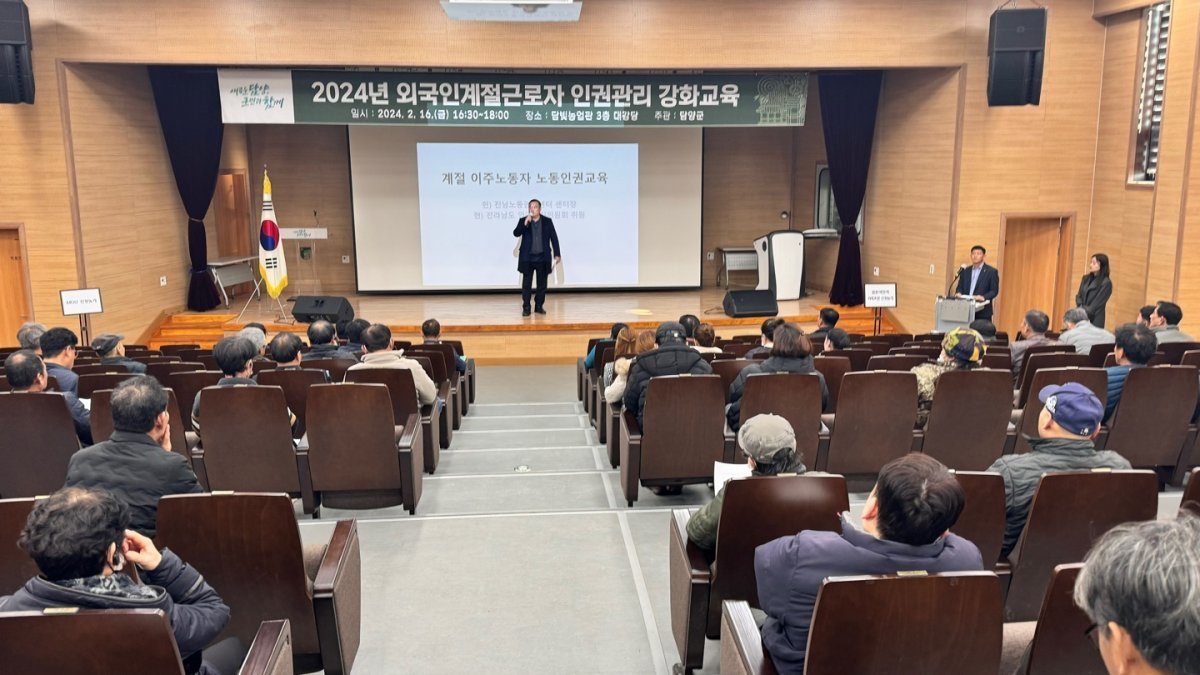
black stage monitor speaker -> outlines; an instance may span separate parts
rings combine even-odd
[[[742,291],[727,291],[723,303],[724,312],[728,317],[763,317],[776,316],[778,312],[778,305],[773,292],[769,290],[746,290]]]
[[[334,323],[344,320],[348,321],[354,319],[354,310],[348,299],[340,296],[297,296],[292,312],[296,320],[303,323],[311,323],[317,320],[324,319]]]
[[[1036,105],[1040,103],[1047,19],[1047,10],[1043,8],[997,10],[991,16],[988,47],[989,51],[988,102],[990,106],[1005,106]]]
[[[32,49],[31,31],[27,6],[20,0],[0,0],[0,103],[33,103],[35,91],[31,53]]]

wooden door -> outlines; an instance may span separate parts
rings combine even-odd
[[[0,345],[15,345],[17,331],[23,323],[31,319],[27,285],[27,269],[23,254],[19,230],[15,229],[0,229]]]
[[[1002,259],[998,266],[1001,279],[1001,289],[993,319],[998,329],[1008,331],[1011,336],[1019,329],[1025,313],[1031,309],[1039,309],[1049,314],[1052,331],[1060,328],[1062,315],[1067,308],[1067,277],[1069,273],[1073,218],[1067,214],[1006,216],[1003,221],[1003,244]]]

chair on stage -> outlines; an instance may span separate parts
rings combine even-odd
[[[440,420],[441,412],[437,404],[420,405],[415,394],[415,385],[411,371],[403,369],[368,368],[348,371],[346,377],[346,383],[371,383],[382,384],[388,387],[394,416],[393,423],[399,427],[408,424],[411,416],[418,416],[422,428],[424,470],[430,474],[434,474],[440,458]]]
[[[0,429],[5,430],[0,436],[0,498],[7,499],[48,495],[61,488],[66,478],[69,459],[80,447],[73,420],[62,393],[0,393]]]

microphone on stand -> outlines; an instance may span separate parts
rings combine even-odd
[[[951,281],[947,289],[946,296],[944,297],[955,297],[951,293],[951,289],[955,286],[957,279],[971,266],[968,264],[961,264],[958,270]]]

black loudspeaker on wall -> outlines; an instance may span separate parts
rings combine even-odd
[[[297,296],[292,311],[293,316],[298,322],[307,323],[322,319],[335,323],[343,320],[348,321],[354,319],[354,310],[348,299],[340,296]]]
[[[1047,10],[1043,8],[997,10],[991,16],[988,48],[989,52],[988,101],[990,106],[1038,105],[1040,101],[1047,22]]]
[[[35,92],[31,52],[32,42],[28,11],[26,5],[20,0],[0,0],[0,103],[33,103]]]
[[[746,290],[742,291],[727,291],[723,301],[723,308],[726,315],[732,317],[763,317],[776,316],[778,312],[778,305],[773,292],[769,290]]]

